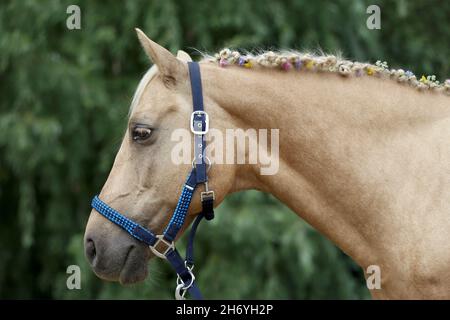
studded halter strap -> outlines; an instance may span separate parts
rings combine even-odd
[[[148,245],[155,255],[168,261],[177,273],[177,284],[174,296],[178,299],[183,299],[187,291],[193,299],[202,299],[202,296],[196,284],[193,272],[194,262],[194,240],[197,228],[203,218],[210,220],[214,218],[213,203],[215,198],[214,191],[208,190],[208,181],[207,172],[211,164],[205,154],[205,135],[209,129],[209,115],[204,111],[200,69],[197,62],[188,62],[189,71],[193,101],[193,110],[190,120],[190,128],[194,135],[194,155],[193,166],[184,185],[175,210],[163,234],[157,236],[151,231],[128,218],[103,202],[97,195],[93,199],[91,205],[96,211],[126,231],[132,236]],[[202,212],[198,214],[191,228],[186,251],[186,258],[183,260],[176,248],[174,242],[179,231],[183,226],[195,189],[200,184],[205,184],[205,191],[201,192]]]

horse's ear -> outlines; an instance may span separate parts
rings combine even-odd
[[[187,62],[191,62],[192,60],[192,59],[189,54],[182,50],[179,50],[177,53],[177,58],[182,61]]]
[[[163,76],[163,80],[166,85],[170,85],[176,83],[176,81],[183,77],[187,75],[187,69],[181,60],[177,59],[173,54],[166,49],[150,39],[144,34],[144,32],[137,28],[135,28],[139,40],[145,52],[152,61],[157,65],[158,69]]]

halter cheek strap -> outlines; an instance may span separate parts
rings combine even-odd
[[[209,116],[204,110],[200,69],[197,62],[188,62],[189,71],[193,101],[193,110],[190,121],[190,126],[194,136],[194,154],[193,167],[188,176],[184,185],[176,207],[170,221],[162,234],[156,235],[148,229],[133,221],[106,204],[97,195],[93,199],[91,205],[96,211],[126,231],[136,239],[147,244],[155,255],[168,261],[177,273],[177,284],[175,295],[176,299],[183,299],[186,291],[195,299],[203,299],[195,281],[195,277],[192,271],[194,264],[194,240],[197,228],[203,217],[210,221],[214,216],[213,205],[215,196],[213,191],[208,190],[208,179],[207,174],[208,168],[211,164],[205,154],[205,135],[209,129]],[[205,184],[205,191],[201,192],[202,211],[197,216],[191,228],[186,251],[186,260],[181,257],[174,244],[176,237],[183,225],[195,190],[199,184]]]

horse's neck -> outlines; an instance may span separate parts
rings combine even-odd
[[[278,128],[280,137],[280,165],[278,174],[271,176],[261,176],[257,164],[249,174],[248,166],[243,167],[236,185],[245,188],[255,188],[272,193],[312,225],[324,233],[361,264],[369,263],[379,245],[379,237],[384,237],[384,246],[394,245],[403,234],[418,232],[416,224],[431,223],[422,219],[432,212],[436,218],[446,210],[447,220],[449,215],[450,169],[450,98],[443,95],[426,92],[418,92],[414,89],[388,80],[366,77],[345,79],[333,74],[323,74],[258,70],[250,70],[235,67],[223,69],[204,65],[205,91],[233,120],[230,126],[250,128]]]

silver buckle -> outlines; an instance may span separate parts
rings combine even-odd
[[[167,259],[166,255],[169,251],[170,249],[175,250],[175,247],[174,242],[168,242],[168,241],[164,239],[164,235],[156,235],[157,240],[153,246],[149,246],[149,247],[154,254],[158,257],[162,259]],[[164,250],[164,252],[162,253],[156,249],[157,245],[161,243],[168,247]]]
[[[208,184],[207,180],[206,182],[204,182],[205,191],[202,191],[201,194],[201,202],[208,198],[213,200],[214,202],[215,198],[215,194],[213,190],[209,190]]]
[[[214,200],[215,200],[215,195],[214,191],[210,190],[212,191],[205,191],[201,192],[201,200],[202,202],[206,199],[208,198]]]
[[[193,133],[198,135],[202,135],[206,134],[209,130],[209,118],[208,114],[204,111],[194,111],[193,113],[192,111],[190,122],[190,128]],[[205,129],[203,130],[196,130],[196,128],[194,128],[194,116],[196,115],[205,115]]]

